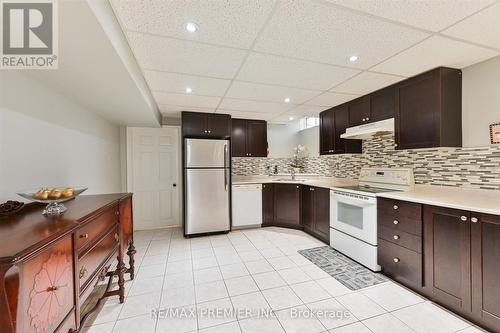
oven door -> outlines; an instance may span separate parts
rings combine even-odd
[[[341,232],[356,238],[372,245],[377,245],[377,209],[376,198],[345,192],[331,190],[330,203],[330,208],[331,212],[330,219],[330,226],[335,229]]]

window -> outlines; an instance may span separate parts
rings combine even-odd
[[[300,130],[303,130],[317,126],[319,126],[319,117],[304,117],[300,119]]]

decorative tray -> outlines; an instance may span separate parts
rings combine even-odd
[[[19,192],[18,195],[22,197],[31,201],[42,203],[46,203],[47,205],[42,214],[49,216],[60,215],[64,213],[67,208],[61,203],[71,200],[75,198],[87,189],[87,187],[73,186],[75,187],[56,187],[51,189],[45,188],[28,190]]]
[[[22,210],[23,206],[24,208],[24,203],[22,202],[14,201],[10,200],[6,202],[1,204],[0,205],[0,217],[5,216],[7,216],[15,214]]]

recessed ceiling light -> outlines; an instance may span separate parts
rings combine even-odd
[[[285,98],[284,101],[285,103],[289,103],[291,101],[289,97]]]
[[[358,60],[358,56],[354,55],[353,55],[349,57],[349,61],[352,62],[356,62]]]
[[[192,93],[192,88],[190,87],[186,87],[185,91],[187,92],[185,93]]]
[[[293,116],[291,117],[289,117],[289,119],[290,121],[295,119],[294,118]]]
[[[198,27],[195,23],[189,22],[185,25],[185,29],[189,32],[196,32],[198,29]]]

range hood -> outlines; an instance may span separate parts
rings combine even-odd
[[[394,117],[389,119],[380,121],[348,128],[347,128],[345,133],[340,136],[341,138],[346,139],[365,139],[377,136],[393,133],[394,131]]]

